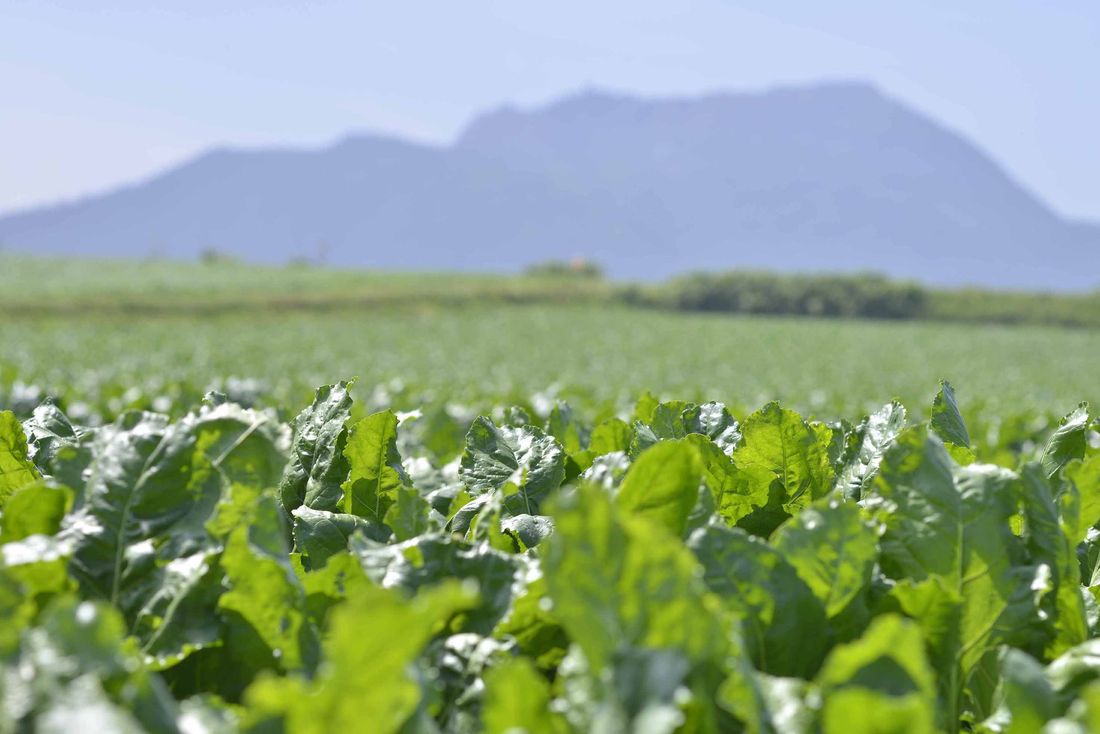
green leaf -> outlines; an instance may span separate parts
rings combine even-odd
[[[536,514],[540,503],[550,492],[558,488],[565,479],[565,454],[554,438],[533,427],[498,427],[483,415],[474,420],[468,432],[466,450],[462,456],[459,475],[473,494],[482,494],[511,485],[517,490],[505,499],[505,507],[511,514]]]
[[[91,453],[88,446],[95,429],[76,428],[58,407],[49,401],[36,407],[32,416],[22,424],[32,450],[34,463],[44,475],[48,475],[61,484],[75,488],[83,486],[81,476],[91,459]]]
[[[688,545],[703,566],[705,583],[741,621],[745,643],[758,669],[771,675],[811,677],[817,670],[831,641],[831,633],[822,604],[793,568],[779,552],[741,530],[709,525],[692,533]],[[805,630],[815,630],[813,635],[806,635]]]
[[[632,417],[632,421],[640,421],[644,423],[648,423],[652,422],[654,413],[660,403],[659,399],[650,392],[646,391],[639,398],[636,404]]]
[[[826,734],[928,734],[940,731],[933,723],[933,712],[922,702],[914,696],[891,696],[886,693],[859,687],[848,687],[833,693],[826,699],[821,717],[821,733]]]
[[[395,539],[399,541],[407,540],[435,529],[440,529],[433,521],[433,510],[427,500],[413,487],[402,486],[397,489],[394,503],[388,509],[384,519],[387,526],[392,529]],[[442,520],[442,516],[435,512],[435,517]]]
[[[14,708],[20,721],[19,731],[84,731],[89,729],[108,731],[174,731],[178,713],[175,702],[159,678],[148,671],[129,645],[124,644],[125,624],[118,613],[105,604],[61,598],[44,612],[38,626],[23,636],[17,658],[3,677],[5,699],[0,705],[0,723]]]
[[[598,457],[617,452],[625,453],[629,450],[632,433],[631,427],[622,420],[612,417],[598,424],[592,431],[587,448],[577,456],[577,461],[583,470],[587,470]]]
[[[554,514],[555,532],[545,545],[543,567],[555,616],[582,651],[595,672],[610,666],[618,650],[627,648],[679,650],[690,661],[721,659],[725,636],[697,576],[697,564],[693,556],[672,536],[640,518],[622,517],[603,491],[582,486],[573,496],[561,498]]]
[[[345,604],[333,610],[324,649],[327,665],[312,683],[299,678],[262,677],[246,691],[243,724],[244,731],[268,731],[281,723],[278,730],[307,734],[362,730],[364,726],[379,734],[396,733],[415,711],[421,698],[420,686],[409,676],[411,665],[434,633],[455,613],[471,606],[474,595],[455,582],[421,593],[408,602],[395,593],[371,587],[358,587]]]
[[[1004,647],[998,655],[999,671],[997,690],[998,710],[982,724],[992,731],[1020,734],[1043,731],[1046,724],[1058,714],[1059,707],[1054,693],[1042,666],[1030,656],[1019,650]]]
[[[347,479],[350,469],[348,462],[344,455],[344,448],[347,438],[346,424],[349,418],[352,405],[349,382],[340,382],[335,385],[318,387],[313,403],[299,414],[294,422],[294,435],[291,450],[291,459],[285,470],[279,489],[282,504],[287,514],[304,503],[315,510],[336,511],[344,493],[341,485]]]
[[[501,530],[511,536],[515,540],[517,552],[523,552],[537,546],[553,533],[553,524],[551,519],[543,516],[521,515],[511,517],[501,520]]]
[[[944,441],[965,448],[970,448],[970,437],[960,412],[953,389],[948,381],[940,381],[941,388],[934,399],[931,410],[931,429]]]
[[[323,567],[330,557],[348,551],[348,540],[352,534],[358,530],[374,540],[385,542],[390,535],[390,531],[384,526],[356,515],[325,512],[302,506],[293,510],[293,535],[296,549],[306,555],[310,569]]]
[[[197,651],[222,645],[223,628],[215,611],[224,588],[222,584],[223,576],[218,552],[206,551],[178,558],[168,563],[156,574],[156,583],[149,586],[149,591],[132,616],[131,634],[140,641],[146,664],[153,669],[161,670],[173,666]]]
[[[871,573],[877,556],[876,533],[862,521],[858,507],[852,504],[832,502],[809,507],[778,528],[773,540],[774,546],[794,568],[821,601],[829,617],[837,616],[870,583]]]
[[[793,514],[825,495],[833,488],[834,474],[828,451],[831,437],[809,425],[795,412],[783,409],[773,401],[746,419],[742,427],[742,440],[732,454],[733,462],[744,478],[748,494],[755,497],[768,496],[767,504],[742,520],[742,524],[756,534],[767,536],[788,515]]]
[[[697,501],[702,473],[702,466],[698,453],[692,445],[682,441],[664,441],[647,449],[633,462],[620,487],[616,499],[617,506],[622,510],[635,516],[642,517],[663,527],[677,537],[683,534],[691,511]]]
[[[481,711],[486,687],[485,676],[498,666],[511,663],[514,646],[510,641],[501,641],[492,637],[464,633],[452,635],[432,643],[425,656],[424,666],[432,671],[431,690],[439,704],[430,706],[431,720],[427,717],[429,707],[422,705],[416,720],[410,720],[405,729],[437,727],[445,732],[470,732],[481,731]]]
[[[989,648],[1011,637],[1035,618],[1034,589],[1041,571],[1029,565],[1023,541],[1012,533],[1009,520],[1015,513],[1018,477],[1010,471],[986,465],[955,466],[939,438],[914,428],[902,435],[888,452],[865,505],[886,528],[880,543],[879,563],[886,576],[900,581],[891,593],[906,614],[917,620],[925,631],[938,673],[948,723],[957,720],[961,695],[968,676]]]
[[[1049,476],[1054,477],[1066,464],[1075,459],[1084,459],[1086,451],[1090,420],[1088,403],[1081,403],[1076,410],[1063,418],[1059,427],[1050,437],[1041,460],[1043,468]]]
[[[94,458],[83,494],[83,506],[67,518],[64,535],[75,543],[71,569],[85,593],[124,607],[136,601],[150,570],[155,538],[169,533],[175,525],[180,524],[196,506],[219,494],[211,464],[197,447],[195,434],[181,426],[170,429],[166,417],[148,413],[131,412],[123,415],[115,423],[100,430],[95,439]]]
[[[17,490],[39,480],[41,476],[29,457],[27,439],[19,422],[12,411],[1,411],[0,416],[0,509],[3,509],[8,498]]]
[[[823,732],[892,733],[936,733],[936,683],[924,651],[924,641],[917,625],[897,615],[885,615],[874,619],[860,639],[838,646],[831,651],[816,679],[824,702],[821,715]]]
[[[661,440],[668,440],[682,438],[688,433],[688,428],[683,421],[683,414],[694,405],[685,401],[675,400],[659,403],[654,410],[651,418],[647,423],[656,437]]]
[[[1088,626],[1080,582],[1080,567],[1075,536],[1084,534],[1078,530],[1080,505],[1076,489],[1072,484],[1065,485],[1060,497],[1055,498],[1049,480],[1038,464],[1027,464],[1022,467],[1020,483],[1025,524],[1023,535],[1033,562],[1043,563],[1050,573],[1046,582],[1049,592],[1043,600],[1042,617],[1042,632],[1047,639],[1044,654],[1051,659],[1088,638]]]
[[[600,456],[617,451],[625,452],[629,449],[630,435],[630,425],[617,418],[610,418],[596,425],[591,434],[588,449],[595,456]]]
[[[74,547],[70,570],[86,594],[113,602],[132,620],[135,612],[160,581],[163,564],[204,551],[217,544],[206,528],[225,492],[237,480],[278,476],[275,468],[281,457],[267,416],[226,404],[187,416],[171,426],[163,415],[135,412],[124,414],[114,424],[98,429],[93,445],[94,456],[81,497],[83,504],[65,518],[61,536]]]
[[[317,663],[318,645],[317,634],[305,615],[305,594],[289,561],[285,526],[274,502],[270,497],[261,497],[253,510],[250,523],[235,530],[229,539],[222,561],[229,588],[218,600],[218,610],[246,623],[261,640],[269,654],[267,665],[284,670],[312,670]]]
[[[907,418],[905,409],[898,401],[893,401],[865,418],[857,430],[855,438],[856,442],[851,451],[842,457],[835,484],[836,490],[846,499],[859,500],[875,475],[886,451],[905,427]]]
[[[740,426],[727,410],[724,404],[717,402],[710,402],[700,405],[692,406],[685,409],[681,415],[681,419],[688,434],[700,434],[706,436],[716,443],[724,453],[730,453],[741,439]]]
[[[1100,523],[1100,452],[1084,460],[1073,460],[1066,465],[1063,475],[1066,480],[1072,483],[1079,501],[1078,523],[1070,538],[1075,545],[1085,540],[1088,529]]]
[[[72,506],[72,492],[66,487],[57,487],[41,484],[30,484],[14,492],[9,498],[0,517],[0,545],[38,534],[45,535],[54,535],[59,531],[63,518]]]
[[[383,588],[398,588],[411,596],[426,588],[438,585],[449,579],[460,579],[476,582],[480,601],[464,616],[464,630],[487,635],[510,611],[517,591],[516,580],[520,561],[510,554],[495,550],[486,543],[467,544],[450,535],[424,535],[399,544],[383,545],[358,534],[350,540],[351,551],[358,559],[367,577]]]
[[[486,734],[566,734],[569,730],[567,723],[561,716],[550,708],[551,697],[549,684],[526,658],[518,658],[492,668],[485,676],[485,698],[482,711],[482,721]]]
[[[379,524],[383,523],[386,513],[396,500],[398,490],[406,481],[397,447],[397,418],[392,412],[386,411],[368,416],[350,428],[343,452],[350,468],[348,479],[342,485],[344,494],[339,506],[343,513],[360,516]]]
[[[494,637],[513,639],[522,655],[533,661],[538,668],[547,674],[553,675],[559,667],[569,645],[569,641],[559,622],[550,610],[551,604],[547,594],[546,580],[538,566],[531,564],[522,568],[524,592],[515,599],[511,612],[494,630]]]
[[[588,437],[584,428],[580,423],[569,404],[560,400],[555,402],[547,421],[546,428],[546,433],[556,438],[567,453],[572,456],[580,454],[583,446],[588,443]]]
[[[716,512],[729,524],[734,525],[768,503],[769,495],[769,485],[764,482],[753,482],[751,474],[738,471],[731,458],[712,440],[701,435],[691,434],[682,440],[695,448],[702,462],[703,474],[703,482],[711,495]]]
[[[1065,652],[1046,667],[1045,674],[1057,697],[1060,708],[1066,708],[1085,688],[1095,686],[1100,682],[1100,639],[1093,638]]]

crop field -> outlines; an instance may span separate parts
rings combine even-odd
[[[605,303],[573,306],[492,304],[453,306],[426,305],[352,310],[222,313],[206,317],[171,315],[148,318],[119,316],[7,318],[0,323],[0,404],[31,406],[46,393],[75,406],[81,420],[108,419],[125,407],[172,409],[165,401],[179,399],[186,410],[210,387],[252,394],[290,409],[305,402],[314,386],[357,375],[360,398],[369,402],[381,386],[399,410],[438,400],[480,405],[529,401],[538,393],[554,392],[592,407],[600,404],[622,410],[644,391],[679,399],[718,398],[744,412],[775,398],[823,419],[862,413],[895,396],[914,406],[924,405],[929,386],[947,377],[960,386],[966,409],[975,413],[1062,415],[1082,400],[1099,400],[1100,331],[1023,327],[742,317],[639,310]]]
[[[110,267],[95,277],[63,272],[38,292],[23,279],[35,266],[27,260],[0,281],[0,731],[559,733],[580,732],[1086,732],[1100,730],[1100,442],[1096,414],[1080,401],[1100,402],[1100,332],[1075,329],[705,315],[627,307],[601,296],[600,286],[484,276],[419,280],[284,269],[240,287],[223,270]]]

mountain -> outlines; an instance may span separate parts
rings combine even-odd
[[[354,136],[321,150],[216,150],[137,185],[81,200],[0,217],[0,242],[10,249],[67,254],[194,257],[208,247],[259,262],[279,262],[323,251],[329,263],[387,268],[513,270],[544,259],[580,256],[599,261],[616,277],[655,278],[687,270],[744,267],[790,270],[874,270],[933,283],[1067,289],[1100,286],[1100,226],[1061,219],[971,143],[867,85],[850,83],[673,99],[650,99],[588,91],[532,111],[504,108],[477,117],[449,147],[435,147],[375,136]]]

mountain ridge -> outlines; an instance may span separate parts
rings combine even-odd
[[[209,247],[258,262],[278,262],[323,251],[333,264],[381,267],[513,270],[543,259],[582,256],[598,261],[615,276],[651,278],[688,270],[745,267],[785,270],[873,270],[936,284],[1069,289],[1096,287],[1100,224],[1063,219],[976,145],[867,84],[847,82],[744,93],[714,93],[678,98],[644,98],[589,89],[536,108],[499,107],[474,117],[450,145],[425,144],[371,133],[349,134],[323,147],[214,148],[160,174],[103,194],[0,217],[0,240],[10,248],[62,254],[195,256]]]

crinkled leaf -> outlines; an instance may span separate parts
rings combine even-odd
[[[899,402],[893,401],[865,418],[857,430],[855,442],[850,451],[843,456],[837,473],[836,490],[846,499],[859,500],[878,469],[884,454],[906,425],[906,410]]]
[[[347,437],[346,424],[349,418],[352,405],[349,382],[340,382],[335,385],[327,385],[317,389],[313,403],[295,418],[290,462],[286,467],[280,486],[280,495],[283,506],[288,513],[304,503],[314,509],[335,511],[344,494],[341,485],[349,475],[349,464],[343,453]]]
[[[487,543],[468,544],[448,535],[425,535],[398,544],[384,545],[357,534],[351,538],[350,546],[367,576],[379,586],[400,589],[410,596],[427,587],[438,585],[449,579],[461,579],[476,582],[480,602],[466,614],[464,630],[487,634],[508,614],[514,599],[518,561],[511,555],[491,548]]]
[[[538,511],[539,503],[552,491],[561,485],[565,477],[565,454],[554,438],[533,427],[498,427],[483,416],[475,419],[467,435],[467,445],[461,461],[460,476],[472,493],[481,494],[510,485],[516,488],[505,501],[505,508],[513,514],[532,514]]]
[[[141,641],[141,649],[148,665],[155,669],[163,669],[175,664],[196,651],[221,645],[222,626],[215,611],[223,589],[219,554],[209,551],[201,551],[189,556],[180,557],[169,562],[158,572],[158,581],[136,610],[131,633]]]
[[[697,405],[686,408],[680,416],[687,434],[700,434],[706,436],[716,443],[723,452],[729,454],[741,439],[740,426],[727,410],[724,404],[717,402],[709,402],[701,405]]]

